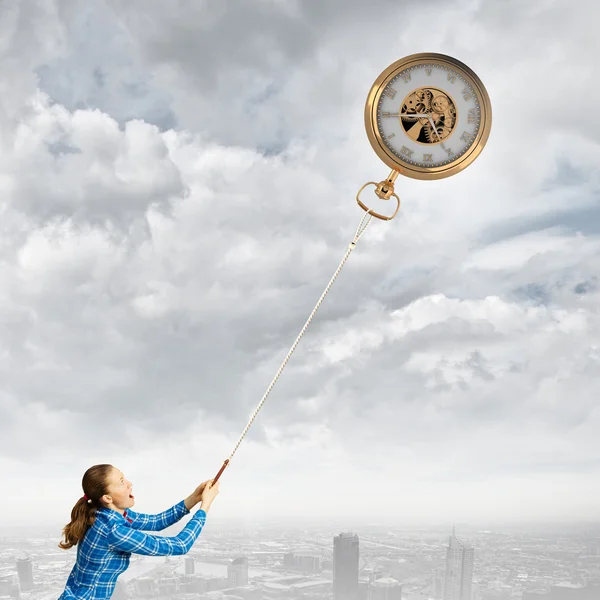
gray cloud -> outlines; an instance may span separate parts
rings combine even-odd
[[[598,313],[598,147],[595,125],[556,116],[583,103],[573,89],[587,89],[593,103],[596,66],[582,46],[595,47],[590,16],[597,8],[565,14],[563,2],[529,4],[468,2],[427,6],[429,47],[423,47],[423,16],[403,16],[404,3],[176,3],[167,7],[155,2],[47,3],[26,9],[16,2],[4,15],[2,57],[12,82],[4,84],[0,173],[0,473],[18,487],[32,480],[61,507],[76,499],[82,471],[93,462],[116,461],[160,510],[179,484],[216,468],[227,455],[343,255],[362,214],[354,199],[359,186],[388,172],[369,148],[361,118],[365,96],[377,73],[402,55],[429,50],[453,54],[474,68],[489,89],[494,109],[493,132],[481,157],[461,175],[438,182],[397,181],[403,207],[396,221],[371,223],[235,457],[222,501],[223,514],[299,512],[338,514],[340,497],[350,498],[358,479],[383,490],[378,513],[397,514],[396,498],[410,480],[412,496],[403,500],[403,514],[448,517],[440,508],[479,517],[511,514],[515,494],[525,495],[518,517],[567,514],[576,499],[593,497],[589,474],[597,473]],[[548,495],[567,469],[571,474],[564,496]],[[157,472],[174,473],[167,489],[155,490]],[[13,514],[30,511],[29,499],[16,495]],[[563,21],[580,35],[556,35]],[[62,520],[66,511],[50,508],[48,515]]]

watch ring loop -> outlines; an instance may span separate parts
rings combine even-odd
[[[397,214],[400,208],[400,200],[398,196],[394,193],[389,194],[388,198],[380,198],[385,200],[390,197],[394,197],[396,199],[397,205],[394,213],[390,216],[383,215],[376,212],[371,209],[363,203],[360,199],[360,194],[366,187],[373,184],[376,188],[381,185],[374,182],[368,182],[362,186],[358,192],[356,198],[357,202],[362,209],[373,216],[379,219],[387,221],[392,220]]]

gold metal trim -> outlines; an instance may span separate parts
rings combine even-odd
[[[400,199],[394,192],[394,183],[399,174],[399,172],[393,169],[387,179],[378,183],[374,182],[368,182],[361,187],[357,194],[356,200],[360,207],[368,213],[379,219],[387,221],[392,220],[397,214],[400,208]],[[394,213],[390,216],[382,215],[372,210],[360,200],[360,195],[365,188],[370,185],[375,185],[375,193],[380,199],[388,200],[392,197],[396,198],[397,204]]]

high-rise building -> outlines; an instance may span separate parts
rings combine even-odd
[[[248,559],[245,557],[240,557],[233,560],[231,564],[228,565],[228,587],[239,587],[248,585]]]
[[[185,574],[188,575],[193,575],[195,572],[195,562],[194,558],[190,557],[186,557],[184,562],[185,570]]]
[[[446,568],[444,584],[443,600],[471,600],[474,563],[474,548],[462,542],[456,537],[454,528],[449,540],[449,545],[447,549],[446,562]]]
[[[334,537],[333,564],[333,582],[334,600],[357,600],[358,596],[359,549],[359,539],[357,535],[350,533],[342,533]]]
[[[285,553],[283,557],[283,561],[284,567],[289,568],[294,568],[295,564],[294,560],[295,556],[294,553]]]
[[[395,579],[387,577],[376,579],[371,585],[370,594],[370,600],[402,600],[402,585]]]
[[[321,567],[320,566],[321,561],[319,556],[314,555],[309,553],[299,553],[295,558],[295,565],[297,569],[306,574],[313,574],[319,572]]]
[[[27,591],[32,590],[34,586],[33,579],[33,563],[31,557],[25,558],[17,558],[17,570],[19,579],[20,591]]]

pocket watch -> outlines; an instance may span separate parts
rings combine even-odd
[[[422,53],[408,56],[392,64],[379,75],[368,94],[365,109],[365,127],[372,147],[385,164],[406,176],[418,179],[439,179],[453,175],[470,165],[484,148],[490,132],[492,116],[489,96],[479,77],[466,65],[454,58],[442,54]]]
[[[395,216],[399,208],[399,199],[394,193],[394,182],[399,174],[422,180],[440,179],[456,174],[472,163],[482,151],[489,137],[492,119],[491,103],[487,91],[479,78],[469,67],[453,57],[436,53],[421,53],[410,55],[393,63],[379,75],[369,91],[365,107],[365,125],[368,138],[375,152],[392,171],[386,180],[379,183],[369,182],[362,187],[357,196],[359,205],[376,217],[387,220]],[[398,206],[392,217],[385,217],[367,208],[359,199],[361,191],[370,183],[376,186],[375,194],[383,199],[396,198]]]

